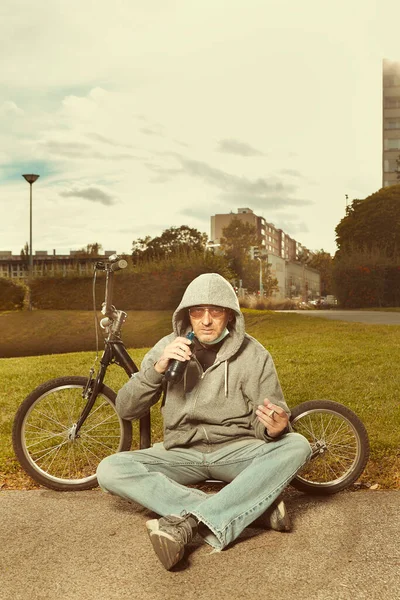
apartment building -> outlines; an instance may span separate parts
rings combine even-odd
[[[398,167],[396,160],[400,155],[400,62],[391,61],[384,58],[382,72],[382,178],[382,186],[385,187],[396,184],[400,184],[397,171]]]
[[[271,254],[282,258],[286,260],[296,260],[301,253],[309,253],[308,249],[285,233],[282,229],[278,228],[272,223],[267,222],[263,217],[258,216],[249,208],[239,208],[237,213],[219,214],[211,216],[211,239],[214,244],[220,242],[221,237],[223,237],[223,229],[228,226],[233,218],[237,218],[244,223],[248,223],[255,226],[258,237],[261,239],[261,248],[264,254]]]
[[[266,256],[270,267],[272,276],[278,280],[278,289],[272,294],[276,299],[293,298],[300,298],[306,301],[320,297],[320,273],[303,262],[296,261],[302,255],[311,255],[311,251],[273,224],[268,222],[262,217],[258,216],[249,208],[239,208],[237,213],[232,212],[228,214],[217,214],[211,217],[211,233],[212,245],[219,244],[223,233],[223,229],[228,226],[233,218],[237,218],[244,223],[254,225],[258,236],[261,240],[261,253]]]
[[[82,256],[82,253],[78,251],[72,251],[67,255],[57,255],[54,249],[52,255],[45,251],[36,251],[33,256],[33,277],[54,276],[66,276],[75,274],[84,275],[88,275],[93,273],[93,267],[94,263],[115,253],[115,251],[105,251],[104,255],[100,256]],[[24,280],[28,278],[29,272],[29,257],[18,255],[13,255],[11,251],[0,251],[0,277],[6,277],[18,280]]]

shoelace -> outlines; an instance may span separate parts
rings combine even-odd
[[[164,517],[160,521],[160,525],[163,530],[173,536],[176,540],[186,544],[192,539],[193,535],[193,529],[191,525],[188,520],[190,515],[180,517],[169,515]]]

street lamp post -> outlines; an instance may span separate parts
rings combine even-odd
[[[40,176],[36,174],[25,174],[22,175],[25,179],[30,185],[30,232],[29,255],[29,277],[32,278],[33,274],[33,265],[32,242],[32,185]]]
[[[25,179],[30,185],[30,232],[29,255],[29,279],[33,278],[33,264],[32,241],[32,186],[35,181],[40,177],[36,174],[24,174],[22,175]],[[30,288],[29,290],[29,310],[32,310],[32,305],[31,301]]]
[[[263,297],[264,292],[263,288],[262,275],[262,259],[258,257],[255,258],[259,261],[259,283],[260,297]]]

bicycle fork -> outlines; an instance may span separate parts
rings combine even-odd
[[[93,407],[103,383],[108,366],[114,362],[123,368],[129,377],[139,370],[127,352],[122,342],[118,341],[110,341],[106,346],[102,357],[100,361],[100,367],[97,376],[93,378],[94,368],[91,369],[86,387],[82,395],[87,401],[78,420],[71,428],[68,437],[72,442],[79,437],[79,431]],[[151,440],[150,412],[149,411],[139,419],[140,449],[151,447]]]
[[[111,362],[110,351],[109,347],[107,347],[100,362],[100,367],[97,376],[93,378],[94,370],[92,366],[86,386],[82,394],[83,399],[86,399],[87,401],[77,422],[72,426],[68,437],[72,441],[79,437],[79,431],[93,407],[103,382],[107,368]]]

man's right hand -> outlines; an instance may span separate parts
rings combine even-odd
[[[164,374],[168,367],[170,360],[179,360],[183,362],[189,360],[192,355],[192,353],[189,347],[191,345],[191,341],[185,337],[178,337],[165,347],[165,348],[160,358],[154,365],[155,370],[160,374]]]

